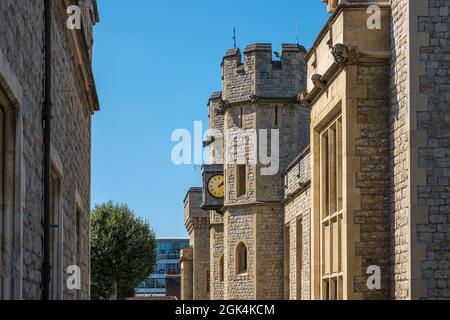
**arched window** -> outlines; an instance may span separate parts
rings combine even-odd
[[[16,287],[22,280],[22,272],[16,268],[20,263],[19,255],[22,251],[22,236],[20,236],[20,228],[22,228],[22,209],[21,202],[22,198],[21,187],[22,176],[20,162],[21,156],[20,152],[21,138],[18,134],[18,129],[21,117],[15,106],[0,83],[0,204],[0,261],[2,261],[2,285],[0,285],[0,299],[7,300],[16,300],[21,298],[21,292]],[[2,59],[0,49],[0,60]]]
[[[236,249],[236,274],[240,274],[247,273],[247,248],[245,244],[241,242],[242,243],[239,243]]]
[[[224,256],[222,255],[219,262],[219,281],[222,282],[224,281]]]

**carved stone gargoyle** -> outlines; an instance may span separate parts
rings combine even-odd
[[[323,79],[322,75],[318,74],[313,74],[315,75],[312,75],[311,79],[315,88],[322,89],[325,87],[326,83],[327,82]]]
[[[343,44],[337,43],[339,44],[335,44],[331,49],[331,52],[333,56],[336,63],[341,64],[356,64],[360,58],[361,56],[361,52],[359,48],[359,46],[347,46]]]
[[[307,107],[310,105],[311,101],[310,102],[307,98],[308,94],[305,92],[300,92],[297,96],[297,100],[302,106]]]

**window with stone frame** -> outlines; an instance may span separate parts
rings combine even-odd
[[[50,258],[51,274],[50,297],[55,300],[61,299],[62,281],[62,268],[61,264],[62,250],[60,235],[61,221],[61,179],[56,169],[52,167],[50,188],[51,186],[51,210],[50,233]]]
[[[224,256],[222,255],[219,261],[219,282],[224,282]]]
[[[321,272],[321,299],[326,300],[338,300],[343,299],[343,266],[342,262],[343,250],[342,232],[343,210],[343,196],[342,191],[343,187],[342,126],[342,117],[338,116],[335,120],[330,123],[320,134],[320,224],[320,246]]]
[[[21,195],[17,193],[21,186],[20,172],[20,165],[17,167],[17,158],[21,157],[20,142],[21,137],[18,133],[20,113],[14,106],[6,92],[0,84],[0,203],[2,204],[0,208],[0,264],[0,274],[13,274],[15,266],[13,262],[15,258],[15,254],[20,251],[23,245],[22,238],[16,236],[22,226],[22,211],[16,209],[20,203],[20,199]],[[19,291],[14,289],[14,281],[13,277],[4,277],[0,282],[0,300],[9,300],[18,299],[20,295]]]
[[[247,248],[245,244],[241,242],[242,243],[239,243],[236,249],[236,275],[248,273],[247,272],[247,260],[248,256],[247,252]]]
[[[5,182],[4,178],[5,168],[5,157],[6,153],[4,149],[5,148],[4,143],[5,138],[7,135],[5,131],[5,109],[2,103],[2,90],[0,87],[0,183],[0,203],[4,203],[4,191],[8,188],[5,188]],[[4,218],[5,215],[3,205],[0,209],[0,231],[1,229],[0,236],[0,261],[9,261],[4,258],[6,253],[4,247],[6,232],[3,232]],[[2,286],[0,286],[0,299],[4,299],[2,292]]]
[[[243,109],[241,106],[239,109],[239,113],[238,126],[239,128],[243,128],[244,122],[244,118]]]
[[[240,165],[236,165],[236,181],[237,182],[236,187],[236,193],[237,197],[240,197],[246,195],[247,191],[247,166],[244,164]]]
[[[291,258],[290,251],[290,225],[286,223],[285,227],[284,236],[284,296],[285,300],[289,300],[290,298],[290,256]]]
[[[296,220],[296,286],[297,300],[301,300],[302,286],[302,282],[303,260],[303,234],[302,217],[298,217]]]
[[[273,127],[278,128],[279,124],[279,109],[278,105],[275,105],[273,111]]]

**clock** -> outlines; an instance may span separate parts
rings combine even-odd
[[[217,212],[221,212],[224,206],[225,190],[224,168],[223,165],[213,164],[209,165],[204,165],[202,168],[203,183],[202,202],[201,208],[205,210],[214,210]]]
[[[222,174],[218,174],[209,178],[207,186],[209,194],[214,197],[217,198],[223,198],[224,196],[224,177]]]

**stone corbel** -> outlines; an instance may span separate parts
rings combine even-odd
[[[340,65],[347,64],[356,64],[359,60],[361,56],[361,52],[359,46],[355,45],[351,46],[347,46],[339,43],[331,47],[331,52],[333,56],[336,63]]]

